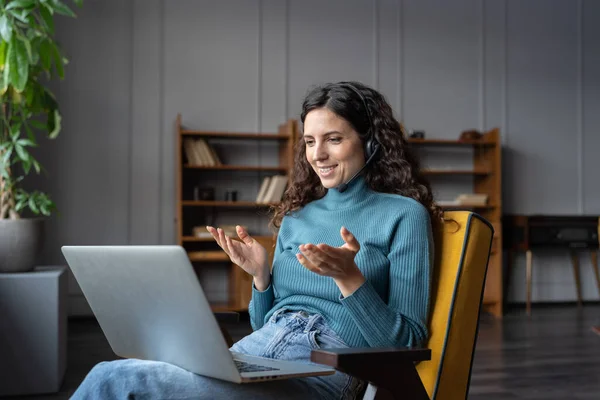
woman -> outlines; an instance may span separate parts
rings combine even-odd
[[[234,241],[212,226],[207,228],[232,261],[253,276],[253,291],[249,311],[253,332],[232,346],[231,351],[266,357],[309,362],[312,349],[342,347],[360,347],[419,346],[426,341],[433,250],[432,225],[441,219],[442,212],[434,203],[429,185],[420,174],[418,164],[389,105],[380,93],[357,82],[341,82],[317,87],[308,93],[302,109],[303,136],[297,147],[294,172],[282,202],[274,211],[271,223],[278,231],[272,270],[268,264],[267,251],[240,227],[236,230],[241,241]],[[355,398],[361,396],[366,384],[339,372],[334,375],[239,385],[193,374],[173,365],[158,362],[135,360],[121,360],[99,364],[91,370],[73,398],[228,398]]]

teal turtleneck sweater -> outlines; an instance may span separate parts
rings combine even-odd
[[[355,179],[344,193],[330,188],[325,196],[308,204],[292,214],[284,217],[278,234],[272,269],[271,283],[265,291],[260,292],[254,286],[249,307],[252,329],[259,329],[276,310],[283,308],[321,314],[329,326],[351,347],[419,346],[428,336],[427,326],[430,296],[430,286],[434,252],[430,219],[427,209],[417,201],[400,195],[380,193],[370,190],[363,179]],[[300,245],[325,243],[336,247],[345,244],[339,232],[343,225],[356,237],[361,247],[354,260],[366,279],[365,283],[349,296],[344,298],[332,278],[318,275],[306,269],[296,258]]]

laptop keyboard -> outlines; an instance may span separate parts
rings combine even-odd
[[[280,370],[277,368],[269,367],[255,364],[244,361],[238,360],[234,360],[234,361],[239,372],[256,372],[269,371],[273,371]]]

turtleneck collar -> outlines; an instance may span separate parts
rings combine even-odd
[[[345,191],[341,192],[336,188],[328,189],[327,193],[322,199],[325,206],[329,209],[336,209],[343,208],[350,205],[355,205],[364,200],[369,190],[363,175],[361,175],[351,182],[350,183]]]

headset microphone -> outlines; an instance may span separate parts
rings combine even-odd
[[[338,186],[338,191],[342,193],[347,190],[348,186],[361,174],[374,158],[377,153],[379,149],[379,145],[375,145],[375,149],[363,166],[360,168],[358,172],[353,175],[348,181]]]

